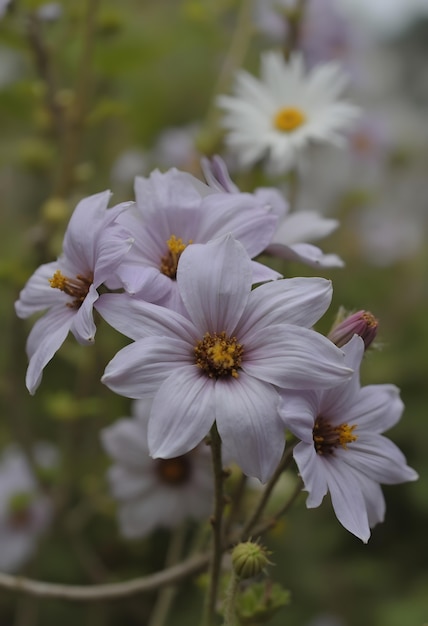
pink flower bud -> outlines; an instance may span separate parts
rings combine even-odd
[[[342,347],[350,341],[355,333],[362,338],[364,342],[366,351],[372,343],[377,335],[378,325],[378,321],[373,314],[367,311],[362,310],[350,315],[334,326],[327,337],[338,347]]]

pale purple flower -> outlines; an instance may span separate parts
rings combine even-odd
[[[213,481],[211,457],[209,449],[204,443],[184,455],[169,459],[154,459],[150,457],[147,439],[147,428],[152,400],[139,400],[134,403],[133,410],[134,418],[121,419],[101,432],[103,447],[116,463],[109,468],[108,477],[113,497],[118,501],[118,516],[121,532],[127,539],[145,536],[157,527],[173,528],[187,519],[201,520],[208,517],[212,511],[213,491]]]
[[[313,211],[301,210],[289,214],[289,205],[281,193],[275,188],[257,188],[254,193],[254,197],[271,210],[279,219],[271,241],[263,252],[286,260],[302,262],[313,267],[343,267],[343,262],[336,254],[324,254],[320,248],[307,242],[319,239],[331,234],[340,224],[336,219],[326,218]],[[215,156],[210,160],[202,158],[202,167],[206,180],[211,188],[228,193],[239,193],[239,189],[230,178],[225,162],[219,156]]]
[[[149,450],[154,457],[170,458],[184,454],[200,443],[216,422],[227,456],[236,460],[245,473],[266,481],[280,460],[284,447],[283,426],[278,415],[278,388],[301,389],[323,388],[350,378],[351,370],[343,365],[343,353],[328,340],[310,328],[326,310],[331,298],[331,283],[321,278],[286,279],[267,283],[253,290],[251,261],[242,245],[229,234],[204,245],[191,245],[183,252],[178,266],[177,279],[178,290],[187,311],[187,318],[172,310],[129,298],[127,303],[117,294],[104,294],[99,301],[100,311],[110,324],[136,341],[121,350],[107,366],[102,381],[115,392],[133,398],[154,397],[148,428]]]
[[[189,244],[204,243],[218,236],[230,233],[243,244],[251,258],[261,253],[271,239],[278,218],[266,209],[263,203],[249,194],[242,193],[230,195],[218,193],[188,173],[172,169],[164,173],[155,170],[149,178],[137,177],[135,183],[136,206],[120,215],[118,221],[131,232],[135,242],[129,254],[119,269],[118,274],[127,292],[144,300],[182,311],[182,307],[178,294],[176,279],[177,266],[181,253]],[[277,279],[280,275],[264,265],[253,262],[253,282]]]
[[[27,461],[21,450],[14,445],[10,445],[4,450],[0,459],[0,571],[16,571],[30,558],[36,549],[38,540],[48,527],[52,517],[53,508],[51,498],[41,490]],[[39,442],[35,446],[33,451],[36,463],[47,470],[53,467],[57,461],[56,451],[50,444]]]
[[[113,277],[115,268],[129,249],[132,242],[128,234],[115,224],[114,220],[127,204],[117,206],[107,211],[110,192],[105,191],[86,198],[79,202],[72,215],[63,242],[63,253],[56,261],[40,266],[28,281],[15,304],[16,314],[23,319],[35,313],[49,309],[35,324],[27,340],[27,352],[29,363],[26,378],[26,384],[31,394],[35,392],[41,381],[43,369],[62,344],[70,330],[80,344],[93,344],[96,328],[93,315],[93,306],[99,296],[97,289],[106,281]]]
[[[352,378],[347,382],[326,390],[312,390],[303,392],[281,391],[280,413],[286,426],[302,441],[294,448],[294,457],[308,494],[307,507],[312,508],[319,506],[327,492],[330,492],[333,507],[338,520],[345,528],[365,542],[369,540],[371,528],[384,519],[385,503],[380,484],[395,484],[418,479],[416,472],[407,465],[404,456],[395,444],[381,434],[395,424],[401,417],[403,406],[398,390],[394,385],[383,384],[360,387],[359,368],[364,351],[364,342],[360,337],[356,336],[344,347],[347,365],[355,370]]]

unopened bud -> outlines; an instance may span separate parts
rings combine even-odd
[[[233,568],[237,576],[242,579],[252,578],[262,572],[267,565],[271,563],[268,558],[269,552],[262,546],[254,542],[249,541],[238,544],[232,551],[232,562]]]
[[[338,347],[342,347],[350,341],[355,333],[362,338],[364,342],[366,351],[372,343],[377,335],[378,325],[378,321],[373,314],[367,311],[361,310],[347,317],[333,327],[327,337]]]

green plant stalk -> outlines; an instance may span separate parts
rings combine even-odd
[[[215,423],[210,432],[210,442],[211,448],[214,479],[214,512],[211,520],[213,532],[212,537],[212,548],[209,572],[209,584],[204,604],[202,623],[203,626],[212,626],[214,618],[217,599],[223,547],[222,518],[223,518],[224,502],[223,486],[224,476],[222,465],[221,448],[221,440]]]
[[[226,591],[225,603],[224,608],[224,621],[223,626],[236,626],[235,603],[236,598],[239,584],[239,578],[234,571],[232,572],[228,587]]]

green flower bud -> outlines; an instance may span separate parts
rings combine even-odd
[[[270,554],[264,547],[254,542],[249,541],[238,544],[232,551],[232,566],[237,576],[242,579],[252,578],[262,572],[267,565],[271,563],[268,558],[268,554]]]

